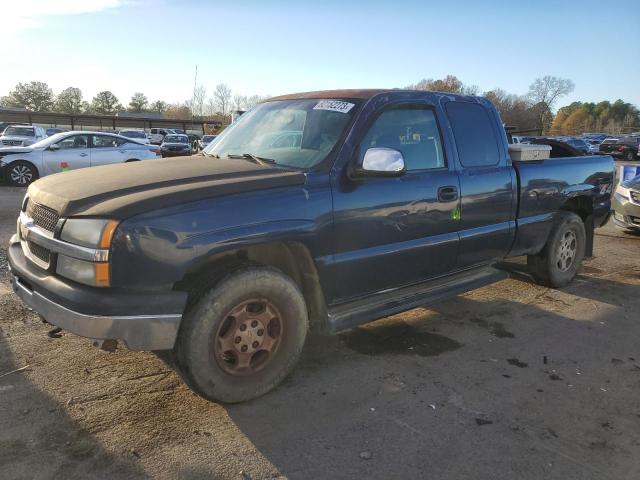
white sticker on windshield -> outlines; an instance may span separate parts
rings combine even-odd
[[[312,108],[315,110],[325,110],[334,111],[342,113],[348,113],[356,104],[338,100],[321,100]]]

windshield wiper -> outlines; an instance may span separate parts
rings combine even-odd
[[[232,159],[235,158],[246,159],[252,161],[257,164],[262,165],[275,165],[276,161],[272,159],[257,156],[253,154],[249,153],[244,153],[240,155],[236,154],[228,154],[227,157]]]

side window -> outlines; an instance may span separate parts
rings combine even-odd
[[[61,140],[55,144],[61,149],[70,149],[87,148],[88,144],[88,137],[85,135],[74,135]]]
[[[158,133],[157,129],[153,128],[150,131],[151,134],[156,134]]]
[[[117,146],[119,147],[128,143],[129,143],[129,141],[121,138],[116,138],[115,141],[115,146]]]
[[[93,135],[92,139],[92,148],[112,148],[118,145],[117,144],[118,138],[116,137],[97,135]]]
[[[383,111],[377,118],[365,136],[360,145],[360,160],[362,161],[367,149],[375,147],[386,147],[400,151],[403,155],[407,171],[441,168],[446,166],[439,130],[433,110],[425,106],[419,105],[401,105]]]
[[[497,165],[500,158],[496,134],[494,130],[492,120],[485,108],[478,104],[466,102],[448,102],[445,107],[451,124],[460,161],[464,167],[472,167]]]

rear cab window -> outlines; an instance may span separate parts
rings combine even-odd
[[[462,166],[467,168],[497,166],[500,160],[500,153],[497,136],[494,127],[494,121],[490,116],[488,111],[481,105],[476,103],[456,101],[446,103],[446,110],[453,132],[459,159]]]

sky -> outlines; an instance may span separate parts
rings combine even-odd
[[[450,73],[483,91],[499,87],[511,93],[524,94],[535,78],[550,75],[572,79],[576,90],[559,102],[558,106],[575,101],[623,100],[640,106],[640,0],[579,1],[401,0],[385,1],[225,0],[1,0],[3,45],[0,55],[0,96],[8,93],[18,82],[44,81],[57,93],[68,86],[79,87],[88,101],[100,90],[112,90],[125,106],[134,92],[142,92],[152,101],[182,102],[192,97],[196,64],[198,68],[197,82],[211,94],[217,83],[227,83],[237,95],[274,95],[303,91],[339,88],[404,87],[426,78],[441,78]]]

